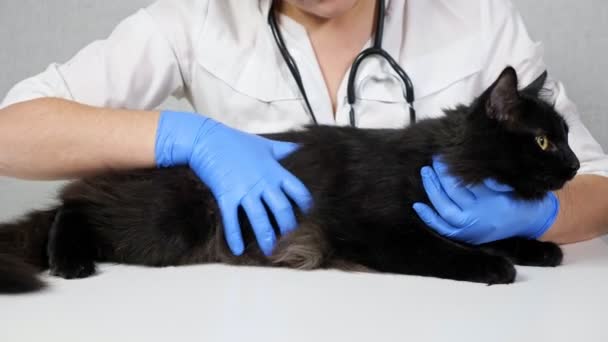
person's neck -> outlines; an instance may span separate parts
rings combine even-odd
[[[376,0],[360,0],[356,5],[341,16],[329,19],[311,15],[291,5],[286,1],[280,1],[279,11],[304,26],[306,30],[320,66],[331,101],[333,112],[336,113],[338,102],[338,92],[345,75],[355,58],[373,34],[374,26]]]
[[[372,35],[375,22],[376,4],[376,0],[372,1],[368,0],[359,0],[355,6],[339,17],[329,18],[320,17],[302,10],[290,4],[286,1],[279,1],[277,10],[282,14],[286,15],[300,24],[305,28],[310,35],[314,35],[323,32],[323,34],[334,34],[342,32],[348,32],[353,36],[358,36],[362,35],[368,37]]]

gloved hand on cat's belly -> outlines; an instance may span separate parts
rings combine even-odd
[[[280,230],[284,234],[296,228],[297,224],[294,212],[287,195],[305,212],[311,207],[312,196],[303,183],[281,166],[278,161],[296,150],[299,146],[292,143],[275,141],[234,129],[199,114],[166,111],[161,113],[157,131],[155,150],[157,167],[168,167],[187,164],[212,191],[221,211],[227,243],[234,254],[239,255],[245,250],[238,218],[238,209],[241,205],[248,217],[261,250],[267,255],[271,254],[276,238],[262,199],[273,213]]]
[[[514,198],[512,188],[489,179],[482,184],[474,186],[468,186],[461,184],[458,179],[448,174],[446,165],[439,160],[435,158],[433,162],[433,167],[424,167],[421,171],[424,188],[435,210],[423,203],[415,203],[413,207],[421,219],[430,227],[442,235],[455,240],[472,244],[481,244],[513,237],[521,237],[535,239],[543,235],[552,225],[556,220],[559,209],[559,202],[555,194],[550,193],[539,201],[525,201]]]

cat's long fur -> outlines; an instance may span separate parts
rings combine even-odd
[[[18,292],[38,289],[42,284],[35,278],[35,271],[50,268],[52,274],[67,278],[87,277],[95,272],[95,262],[112,262],[159,266],[220,262],[239,265],[281,266],[303,269],[330,268],[421,275],[494,284],[514,282],[516,273],[512,263],[542,266],[556,266],[561,262],[561,250],[554,244],[516,238],[476,247],[454,242],[438,235],[421,221],[412,209],[413,202],[428,202],[419,173],[420,168],[430,164],[433,155],[442,155],[453,174],[472,184],[489,177],[512,186],[519,197],[532,200],[560,187],[575,174],[579,162],[567,145],[567,125],[551,106],[537,99],[535,95],[517,91],[517,78],[513,69],[507,68],[495,84],[470,106],[461,106],[439,119],[425,120],[409,128],[372,130],[341,127],[313,126],[304,131],[270,135],[271,138],[301,143],[300,150],[280,162],[306,185],[313,194],[314,206],[309,214],[299,216],[300,227],[293,232],[279,238],[273,255],[267,258],[260,252],[245,216],[240,212],[242,228],[247,247],[243,256],[233,256],[225,243],[219,210],[211,193],[187,167],[109,173],[72,182],[60,193],[61,205],[53,209],[35,212],[21,221],[0,226],[0,292]],[[534,142],[534,135],[547,134],[556,148],[554,152],[541,151]]]

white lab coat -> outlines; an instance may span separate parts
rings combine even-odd
[[[45,72],[21,82],[10,91],[0,107],[25,100],[47,96],[59,97],[97,106],[148,109],[156,108],[170,95],[188,99],[196,110],[236,128],[255,133],[281,131],[300,127],[311,122],[302,97],[276,45],[267,22],[271,0],[161,0],[125,19],[106,40],[91,43],[65,64],[52,64]],[[440,116],[443,108],[469,102],[493,82],[505,66],[512,65],[518,72],[522,87],[535,80],[545,69],[542,45],[531,40],[519,14],[509,0],[389,0],[387,6],[383,46],[408,73],[413,81],[416,97],[415,105],[419,119]],[[408,113],[401,82],[384,61],[370,59],[363,63],[356,81],[356,121],[359,128],[400,127],[408,124]],[[305,29],[288,17],[280,16],[280,25],[287,45],[300,70],[309,99],[320,124],[349,125],[349,109],[346,99],[346,75],[339,89],[337,111],[334,115],[322,74]],[[563,85],[550,78],[546,86],[556,107],[566,118],[570,126],[570,145],[581,161],[581,173],[593,173],[608,176],[608,158],[581,122],[575,106],[567,97]]]

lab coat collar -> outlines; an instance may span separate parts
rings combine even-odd
[[[259,10],[270,5],[270,0],[262,0],[257,4],[247,1],[239,2],[239,10],[231,8],[232,1],[209,1],[208,15],[205,23],[198,38],[197,48],[202,50],[196,54],[197,62],[201,67],[237,92],[264,102],[283,100],[301,99],[300,95],[296,88],[286,87],[284,81],[290,79],[291,75],[278,50],[265,16]]]
[[[292,76],[277,48],[266,20],[272,0],[260,0],[257,4],[244,2],[253,7],[240,10],[239,25],[230,25],[230,13],[235,13],[235,9],[229,7],[229,1],[214,1],[209,3],[209,16],[199,37],[201,52],[197,53],[198,63],[210,73],[222,80],[236,91],[263,101],[302,99],[302,96],[292,80]],[[403,68],[409,75],[414,85],[416,100],[439,91],[481,69],[481,59],[477,54],[481,33],[447,32],[446,28],[441,28],[441,21],[454,20],[450,25],[467,25],[460,22],[457,13],[451,13],[449,0],[438,1],[418,0],[388,0],[383,43],[384,48]],[[393,86],[399,81],[387,62],[377,58],[369,58],[362,63],[355,82],[357,98],[385,102],[405,102],[401,86]],[[425,37],[442,37],[443,41],[425,42]],[[345,92],[341,91],[340,98],[345,97]]]

